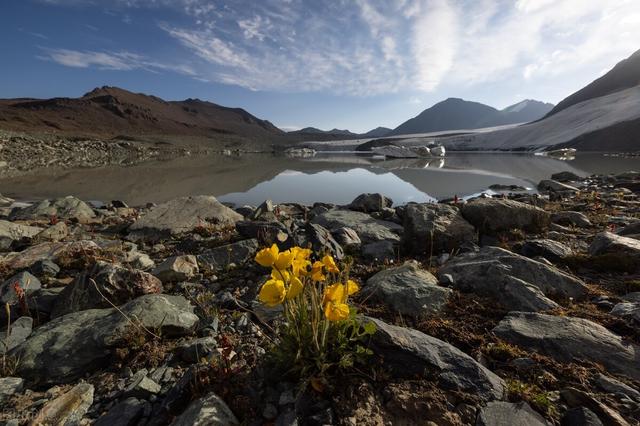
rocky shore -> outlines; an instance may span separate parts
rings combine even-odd
[[[539,183],[540,195],[521,194],[398,206],[382,194],[362,194],[347,206],[282,204],[229,208],[210,196],[185,197],[162,204],[131,207],[118,200],[97,207],[73,197],[42,201],[28,206],[12,206],[12,200],[0,199],[0,298],[4,306],[0,313],[0,419],[4,424],[117,425],[295,425],[411,425],[639,425],[640,400],[640,172],[583,178],[564,172]],[[330,251],[337,260],[353,259],[352,275],[362,286],[354,301],[360,314],[371,318],[377,328],[369,344],[373,352],[370,369],[320,386],[291,382],[273,375],[263,360],[276,340],[282,312],[262,306],[255,298],[266,272],[252,261],[257,249],[274,243],[282,249],[296,245]]]

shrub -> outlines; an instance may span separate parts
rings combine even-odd
[[[359,290],[358,284],[349,278],[349,264],[338,265],[330,254],[319,254],[314,262],[312,250],[297,247],[281,252],[275,244],[258,252],[255,259],[261,266],[272,268],[270,279],[263,284],[259,293],[260,302],[268,306],[283,305],[284,323],[277,333],[278,340],[271,350],[269,359],[274,364],[275,372],[304,382],[309,381],[317,389],[327,376],[362,366],[372,353],[367,347],[367,338],[375,332],[375,325],[371,322],[364,322],[358,318],[355,308],[349,305],[349,298]]]

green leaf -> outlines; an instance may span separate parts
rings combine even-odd
[[[376,334],[375,333],[377,328],[375,324],[376,323],[370,322],[365,323],[363,327],[364,329],[365,334],[370,335]]]

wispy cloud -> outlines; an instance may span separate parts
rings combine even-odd
[[[166,71],[176,72],[182,74],[192,76],[196,75],[195,71],[190,67],[185,65],[180,65],[166,64],[151,60],[141,55],[126,51],[113,52],[99,51],[81,51],[65,49],[44,49],[44,54],[39,56],[41,59],[50,60],[64,66],[79,68],[84,68],[95,67],[99,69],[125,71],[137,69],[143,69],[151,72]]]
[[[210,0],[113,0],[109,5],[123,13],[171,8],[180,13],[180,19],[159,24],[160,28],[185,49],[181,59],[192,64],[199,79],[238,85],[255,90],[304,91],[322,91],[361,96],[417,90],[428,92],[447,86],[468,87],[511,79],[524,82],[570,75],[579,67],[591,66],[598,70],[610,66],[640,47],[640,3],[636,0],[472,0],[364,0],[329,2],[306,0],[239,0],[224,3]],[[168,69],[150,59],[129,55],[125,48],[122,52],[50,51],[49,58],[69,66],[94,66],[109,69]],[[84,0],[41,0],[49,3],[76,4]]]

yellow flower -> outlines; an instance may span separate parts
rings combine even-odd
[[[347,285],[346,283],[347,291],[347,292],[349,296],[354,294],[358,292],[360,288],[356,282],[352,280],[347,280]]]
[[[259,293],[259,300],[263,303],[268,306],[275,306],[282,303],[284,301],[286,294],[285,283],[281,280],[277,280],[271,279],[264,283]]]
[[[336,273],[340,272],[332,256],[328,255],[326,255],[322,258],[322,262],[327,269],[328,272],[332,273]]]
[[[292,252],[290,250],[286,250],[286,251],[279,253],[276,260],[275,261],[275,267],[281,270],[288,268],[291,264],[293,260],[294,256]]]
[[[292,277],[290,283],[288,291],[286,295],[286,300],[290,300],[294,298],[299,294],[300,294],[303,289],[303,285],[301,281],[296,277]]]
[[[287,270],[282,270],[272,269],[271,276],[272,279],[277,280],[281,280],[287,283],[290,279],[290,274]]]
[[[270,248],[265,248],[261,250],[257,253],[255,258],[256,262],[262,266],[266,267],[270,267],[274,265],[274,264],[278,258],[279,254],[279,250],[277,245],[273,244]]]
[[[344,303],[346,299],[345,288],[344,284],[336,283],[325,288],[323,295],[323,304],[331,303],[338,304]]]
[[[349,316],[349,305],[342,303],[338,303],[330,302],[325,304],[324,308],[324,312],[326,317],[329,321],[339,321],[347,319]]]
[[[308,272],[308,268],[311,264],[311,262],[307,260],[301,259],[295,259],[292,263],[292,270],[294,275],[297,276],[306,276]]]
[[[304,249],[300,247],[296,246],[291,249],[291,251],[294,256],[294,260],[299,261],[308,260],[312,253],[313,252],[309,249]]]
[[[316,261],[312,266],[311,274],[312,280],[317,281],[323,281],[326,279],[323,273],[323,269],[324,265],[321,261]]]

